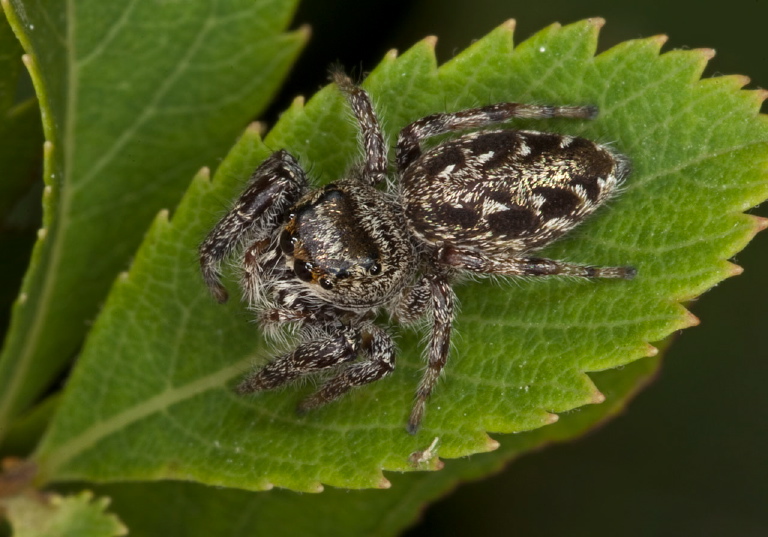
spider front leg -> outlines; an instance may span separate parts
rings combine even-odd
[[[424,413],[426,402],[433,390],[446,363],[450,347],[450,338],[454,312],[455,296],[446,278],[442,276],[432,276],[430,280],[431,301],[433,324],[428,354],[428,365],[417,391],[414,405],[409,420],[407,429],[410,434],[415,434],[419,429]]]
[[[350,78],[338,70],[331,73],[332,79],[345,95],[352,109],[359,126],[363,140],[365,159],[362,176],[364,181],[372,186],[374,186],[386,178],[388,162],[387,149],[370,97],[367,92],[352,82]]]
[[[357,329],[344,328],[332,332],[327,337],[313,338],[305,341],[292,351],[278,357],[258,371],[244,379],[236,388],[237,393],[244,394],[259,391],[274,389],[305,375],[329,368],[354,359],[357,356],[361,332]]]
[[[300,403],[298,410],[300,414],[326,404],[338,398],[353,388],[374,382],[388,375],[395,369],[395,350],[394,343],[390,335],[384,330],[373,325],[369,325],[362,331],[361,346],[365,359],[348,365],[337,375],[324,383],[318,391]]]
[[[503,122],[513,118],[542,119],[560,117],[564,118],[593,119],[597,116],[597,108],[592,106],[544,106],[519,103],[498,103],[492,105],[464,110],[453,113],[440,113],[426,116],[410,124],[401,130],[398,137],[396,155],[397,170],[402,172],[415,160],[421,155],[420,142],[427,138],[451,132],[483,127],[493,124]]]
[[[561,275],[588,278],[631,279],[638,273],[634,267],[599,267],[569,263],[561,261],[535,257],[491,256],[475,251],[449,247],[444,247],[439,250],[438,255],[441,264],[455,268],[468,271],[487,274],[496,274],[512,276],[538,276]]]
[[[418,321],[428,310],[431,304],[431,298],[432,294],[431,285],[431,279],[426,276],[422,276],[413,286],[407,287],[402,291],[393,313],[393,317],[400,323],[409,324]]]
[[[228,294],[221,282],[220,264],[223,259],[246,238],[258,241],[267,238],[286,210],[297,201],[307,185],[306,176],[296,160],[286,150],[280,150],[272,155],[260,165],[252,175],[248,186],[236,202],[234,206],[216,225],[199,247],[199,256],[203,278],[214,296],[220,302],[225,302],[228,298]]]

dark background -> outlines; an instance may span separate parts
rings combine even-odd
[[[526,456],[500,474],[480,482],[467,484],[451,495],[427,509],[421,522],[406,533],[410,537],[430,535],[466,535],[583,536],[596,534],[630,536],[768,536],[768,341],[764,335],[768,330],[768,233],[762,234],[735,261],[745,268],[745,274],[725,282],[690,306],[703,324],[684,332],[671,347],[658,380],[630,405],[625,415],[583,439]],[[310,95],[326,82],[327,66],[336,61],[358,72],[372,69],[390,47],[403,51],[426,35],[439,35],[437,51],[441,63],[508,18],[517,18],[516,43],[553,22],[568,23],[597,15],[608,20],[601,34],[600,51],[624,40],[662,34],[670,36],[666,49],[707,47],[718,51],[704,75],[743,74],[752,77],[751,88],[768,87],[768,0],[615,2],[598,0],[531,2],[488,0],[419,0],[329,0],[321,2],[305,0],[295,22],[311,24],[314,36],[266,120],[272,122],[297,94]],[[752,211],[768,217],[767,209]]]

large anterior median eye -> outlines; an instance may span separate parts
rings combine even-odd
[[[293,268],[294,272],[299,279],[303,281],[308,282],[312,280],[312,274],[311,272],[312,266],[310,263],[297,259],[294,262]]]
[[[380,274],[382,269],[381,264],[379,263],[374,263],[368,270],[369,274],[374,276]]]
[[[294,247],[293,238],[291,234],[287,230],[283,230],[279,238],[279,245],[283,253],[287,255],[293,255],[294,251]]]

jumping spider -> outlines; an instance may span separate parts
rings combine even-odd
[[[445,133],[485,127],[514,118],[595,118],[597,109],[589,106],[541,106],[504,102],[452,113],[438,113],[417,120],[400,131],[396,149],[396,184],[388,184],[388,151],[369,95],[339,71],[331,76],[351,107],[362,135],[364,161],[344,178],[319,188],[312,188],[297,160],[284,149],[276,152],[257,168],[232,210],[219,221],[199,248],[203,277],[218,302],[227,301],[228,294],[221,283],[220,262],[235,250],[239,250],[244,295],[266,330],[291,322],[301,338],[297,346],[246,377],[236,390],[242,394],[276,388],[302,376],[334,368],[336,373],[298,407],[300,413],[333,401],[351,389],[390,375],[395,366],[395,346],[389,333],[373,323],[377,311],[383,309],[403,323],[412,323],[427,315],[431,325],[427,364],[407,427],[412,434],[418,430],[429,397],[447,360],[456,299],[450,283],[463,273],[521,276],[569,275],[581,278],[633,278],[636,272],[632,267],[596,267],[528,256],[570,230],[608,199],[630,170],[626,159],[604,146],[583,138],[524,130],[480,130],[463,134],[423,152],[422,141]]]

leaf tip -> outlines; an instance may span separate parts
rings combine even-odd
[[[700,319],[686,308],[685,313],[685,317],[683,321],[683,326],[680,328],[686,328],[700,325]]]
[[[431,35],[427,36],[422,39],[422,43],[426,46],[431,49],[434,49],[438,41],[438,37],[434,35]]]
[[[162,209],[158,212],[157,216],[157,220],[162,222],[164,223],[168,223],[169,221],[169,214],[170,214],[168,209]]]
[[[661,34],[650,37],[649,40],[652,42],[660,49],[663,45],[667,43],[668,39],[669,39],[667,35]]]
[[[755,233],[765,230],[768,226],[768,218],[752,215],[755,225]],[[763,90],[768,98],[768,90]]]
[[[263,122],[255,121],[250,123],[246,129],[246,133],[254,135],[261,136],[266,132],[266,126]]]
[[[600,29],[606,24],[606,20],[604,18],[600,17],[593,17],[587,19],[586,22],[594,28],[596,29]]]
[[[744,271],[743,267],[735,263],[727,262],[726,271],[726,277],[731,277],[741,275]]]
[[[693,50],[693,52],[697,53],[703,57],[707,61],[708,61],[715,57],[716,53],[715,49],[707,48],[698,48]],[[747,82],[748,80],[747,76],[743,78],[747,78]]]
[[[652,357],[658,355],[659,351],[659,349],[649,343],[646,343],[646,352],[645,356],[648,357]]]
[[[486,436],[486,438],[485,447],[488,452],[497,450],[500,446],[500,443],[496,440],[490,437],[491,436]]]
[[[549,425],[555,423],[559,420],[559,416],[557,414],[553,413],[548,413],[544,419],[544,423],[545,425]]]
[[[312,35],[312,29],[310,24],[305,24],[300,25],[296,32],[299,35],[305,44],[311,37]]]
[[[516,19],[510,18],[503,22],[499,27],[500,28],[509,32],[514,32],[514,31],[516,27]]]
[[[207,181],[210,181],[210,168],[206,166],[202,166],[198,171],[195,176],[195,178]]]

